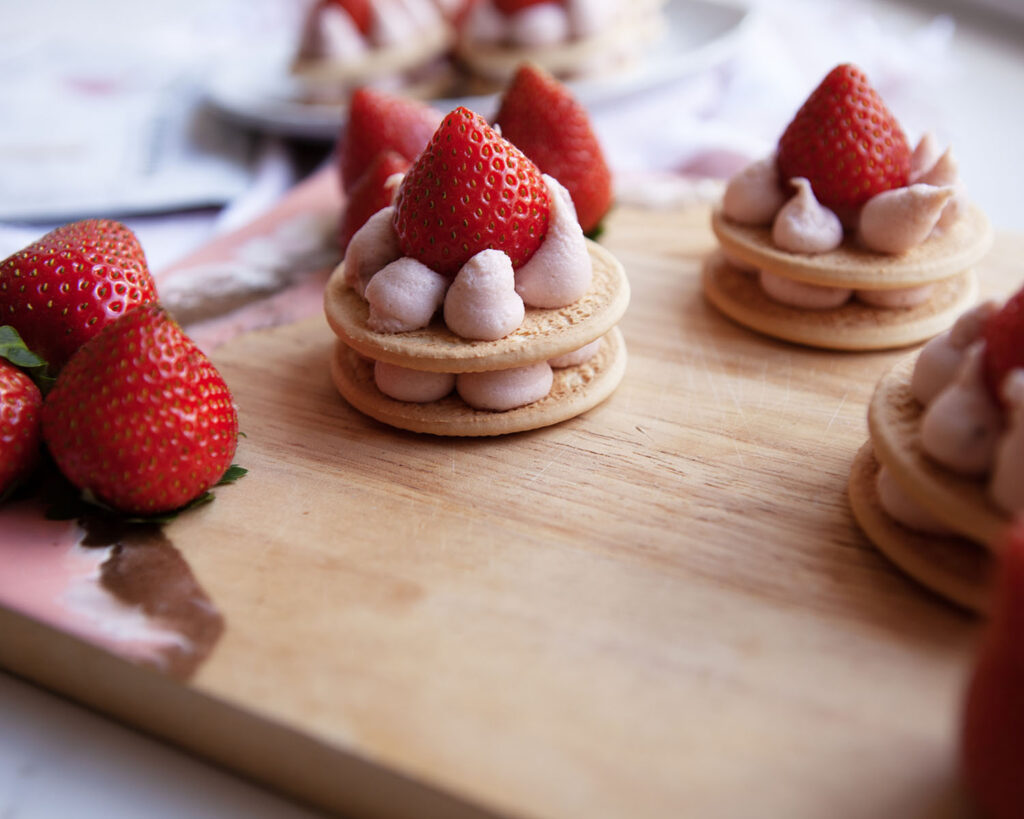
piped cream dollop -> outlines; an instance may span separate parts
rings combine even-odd
[[[460,373],[456,378],[456,389],[461,398],[470,406],[479,410],[506,411],[535,402],[549,394],[553,381],[552,368],[544,361],[528,366],[497,371],[473,373]]]
[[[374,275],[365,288],[365,297],[369,305],[368,327],[375,332],[388,333],[406,332],[427,326],[443,302],[448,285],[447,279],[416,260],[408,257],[402,257],[387,265]]]
[[[532,47],[543,47],[565,42],[570,38],[569,19],[565,9],[557,3],[547,2],[526,7],[512,15],[508,21],[508,38],[516,45]]]
[[[877,476],[876,487],[880,504],[887,514],[900,523],[914,530],[931,534],[945,536],[955,534],[952,530],[943,524],[912,498],[906,492],[892,477],[888,469],[882,465]]]
[[[969,347],[980,338],[984,322],[999,309],[995,301],[988,300],[963,313],[949,330],[931,339],[922,349],[915,363],[910,386],[913,397],[926,407],[938,394],[952,383]]]
[[[862,208],[859,223],[859,234],[861,242],[868,248],[882,253],[901,254],[922,243],[937,225],[945,207],[954,194],[953,187],[938,187],[928,184],[918,183],[913,185],[883,192],[871,198]]]
[[[937,462],[956,473],[971,476],[987,475],[993,464],[996,446],[1003,431],[1002,414],[985,386],[982,368],[983,342],[976,342],[967,349],[954,379],[926,408],[921,423],[921,444],[925,452]]]
[[[396,400],[415,403],[423,403],[439,400],[451,393],[455,386],[456,376],[450,373],[425,372],[403,367],[385,362],[377,361],[374,364],[374,380],[377,387],[384,394]]]
[[[910,308],[923,304],[930,299],[934,291],[934,285],[929,284],[901,288],[885,289],[867,289],[857,290],[855,294],[858,300],[871,306],[889,309]]]
[[[369,49],[369,45],[348,14],[342,8],[328,4],[316,7],[306,20],[299,47],[299,59],[312,61],[324,60],[342,64],[356,63],[363,58]]]
[[[553,368],[558,369],[581,365],[596,355],[601,345],[601,340],[600,338],[576,350],[548,360],[548,364]]]
[[[759,274],[759,282],[763,291],[774,300],[782,304],[804,309],[819,310],[836,308],[844,304],[851,298],[853,291],[849,289],[824,286],[800,282],[762,270]]]
[[[920,139],[911,155],[910,168],[908,178],[910,185],[920,181],[922,177],[932,169],[942,153],[940,146],[933,132],[925,132]]]
[[[549,191],[550,209],[546,237],[530,259],[515,272],[515,288],[526,305],[542,308],[555,308],[567,306],[582,297],[589,289],[592,277],[592,263],[573,203],[567,190],[554,178],[545,174],[544,179]]]
[[[450,330],[463,338],[479,340],[495,340],[504,337],[520,326],[525,315],[524,301],[515,290],[515,276],[509,256],[500,250],[488,249],[476,254],[459,270],[451,284],[444,299],[444,320]]]
[[[775,155],[773,154],[762,159],[754,161],[729,179],[724,192],[722,202],[722,211],[727,218],[741,224],[757,226],[771,225],[775,217],[787,200],[786,194],[779,184]]]
[[[374,214],[359,228],[350,241],[345,253],[345,281],[348,286],[361,296],[365,297],[366,286],[372,277],[384,267],[402,256],[398,238],[393,223],[394,207],[387,207]]]
[[[808,254],[824,253],[836,249],[842,242],[844,233],[841,221],[834,212],[822,206],[814,196],[810,182],[805,178],[799,177],[790,180],[790,184],[796,189],[796,193],[783,205],[774,218],[772,230],[772,238],[777,247],[790,252]]]

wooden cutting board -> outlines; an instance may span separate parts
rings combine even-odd
[[[977,623],[902,577],[860,535],[847,508],[845,485],[851,460],[866,437],[865,405],[880,373],[905,352],[855,355],[820,352],[768,340],[729,323],[703,301],[699,287],[700,258],[713,247],[706,209],[652,212],[622,208],[603,241],[627,267],[634,298],[621,327],[631,356],[625,382],[609,401],[584,416],[551,428],[499,439],[449,440],[398,432],[362,417],[336,395],[327,370],[333,338],[321,318],[240,337],[214,355],[236,396],[244,435],[237,458],[251,473],[214,503],[170,526],[167,533],[223,615],[227,627],[212,655],[187,685],[142,669],[9,611],[1,612],[3,660],[16,671],[316,805],[357,816],[658,817],[699,816],[904,817],[961,815],[953,770],[957,713]],[[1024,239],[1001,237],[982,270],[983,293],[1004,296],[1017,286]]]

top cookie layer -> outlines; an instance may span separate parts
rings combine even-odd
[[[325,313],[332,330],[350,347],[370,358],[418,370],[437,372],[476,372],[512,368],[546,360],[579,348],[600,337],[618,323],[628,306],[630,294],[628,282],[621,264],[604,248],[588,240],[587,244],[593,267],[593,277],[589,291],[573,304],[557,309],[527,308],[523,324],[511,334],[495,341],[478,341],[461,338],[450,331],[437,316],[427,328],[408,332],[391,334],[374,332],[367,327],[368,303],[344,283],[344,262],[332,274],[325,291]]]
[[[958,475],[933,461],[923,450],[920,432],[923,408],[911,393],[910,383],[917,354],[899,362],[879,381],[869,406],[868,419],[872,443],[877,459],[888,468],[901,487],[935,517],[946,525],[978,543],[991,547],[1011,520],[990,500],[983,480]]]
[[[719,209],[712,215],[712,227],[724,251],[729,255],[771,273],[812,284],[860,289],[892,289],[926,284],[947,278],[967,270],[985,255],[992,243],[992,230],[986,215],[972,204],[953,227],[899,256],[866,250],[849,237],[835,250],[820,254],[797,254],[779,250],[771,240],[771,228],[740,225],[726,220]]]

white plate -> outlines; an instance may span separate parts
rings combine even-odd
[[[589,105],[605,102],[703,70],[717,64],[733,53],[748,14],[747,6],[738,0],[668,0],[665,9],[669,29],[643,66],[614,78],[568,83],[578,98]],[[262,66],[242,65],[215,75],[207,88],[207,98],[213,106],[230,119],[251,128],[278,135],[326,140],[336,139],[346,114],[344,106],[314,105],[300,102],[297,86],[280,64]],[[487,114],[494,97],[455,98],[435,99],[431,104],[445,111],[462,104]]]

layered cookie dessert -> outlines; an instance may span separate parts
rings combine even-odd
[[[900,126],[860,69],[848,64],[834,68],[802,106],[780,138],[775,153],[751,164],[731,179],[711,222],[721,250],[707,259],[702,282],[707,300],[736,322],[767,335],[812,346],[843,350],[891,349],[922,342],[948,327],[976,298],[976,280],[972,268],[989,249],[993,234],[984,213],[969,202],[953,154],[927,133],[912,150]]]
[[[369,85],[418,97],[436,96],[446,89],[453,76],[447,55],[454,41],[454,18],[466,4],[463,0],[317,0],[310,7],[305,17],[291,71],[306,102],[320,104],[345,104],[354,88]]]
[[[963,314],[950,329],[931,340],[918,355],[900,362],[880,380],[870,404],[868,417],[871,440],[857,455],[849,485],[852,509],[860,525],[878,548],[909,574],[942,595],[972,610],[987,611],[995,549],[1013,518],[1024,511],[1024,289],[1000,307],[988,301]]]
[[[523,62],[535,63],[563,80],[618,73],[639,62],[665,30],[662,0],[476,0],[460,29],[455,49],[456,57],[466,71],[480,82],[481,90],[505,84]]]
[[[325,293],[325,314],[338,339],[331,372],[341,395],[356,408],[382,422],[411,431],[456,436],[496,435],[541,427],[571,418],[605,400],[619,384],[625,370],[625,346],[616,327],[629,302],[629,287],[622,266],[610,253],[584,237],[569,193],[475,113],[460,107],[448,114],[399,184],[394,204],[375,213],[353,236],[342,264],[333,272]]]

